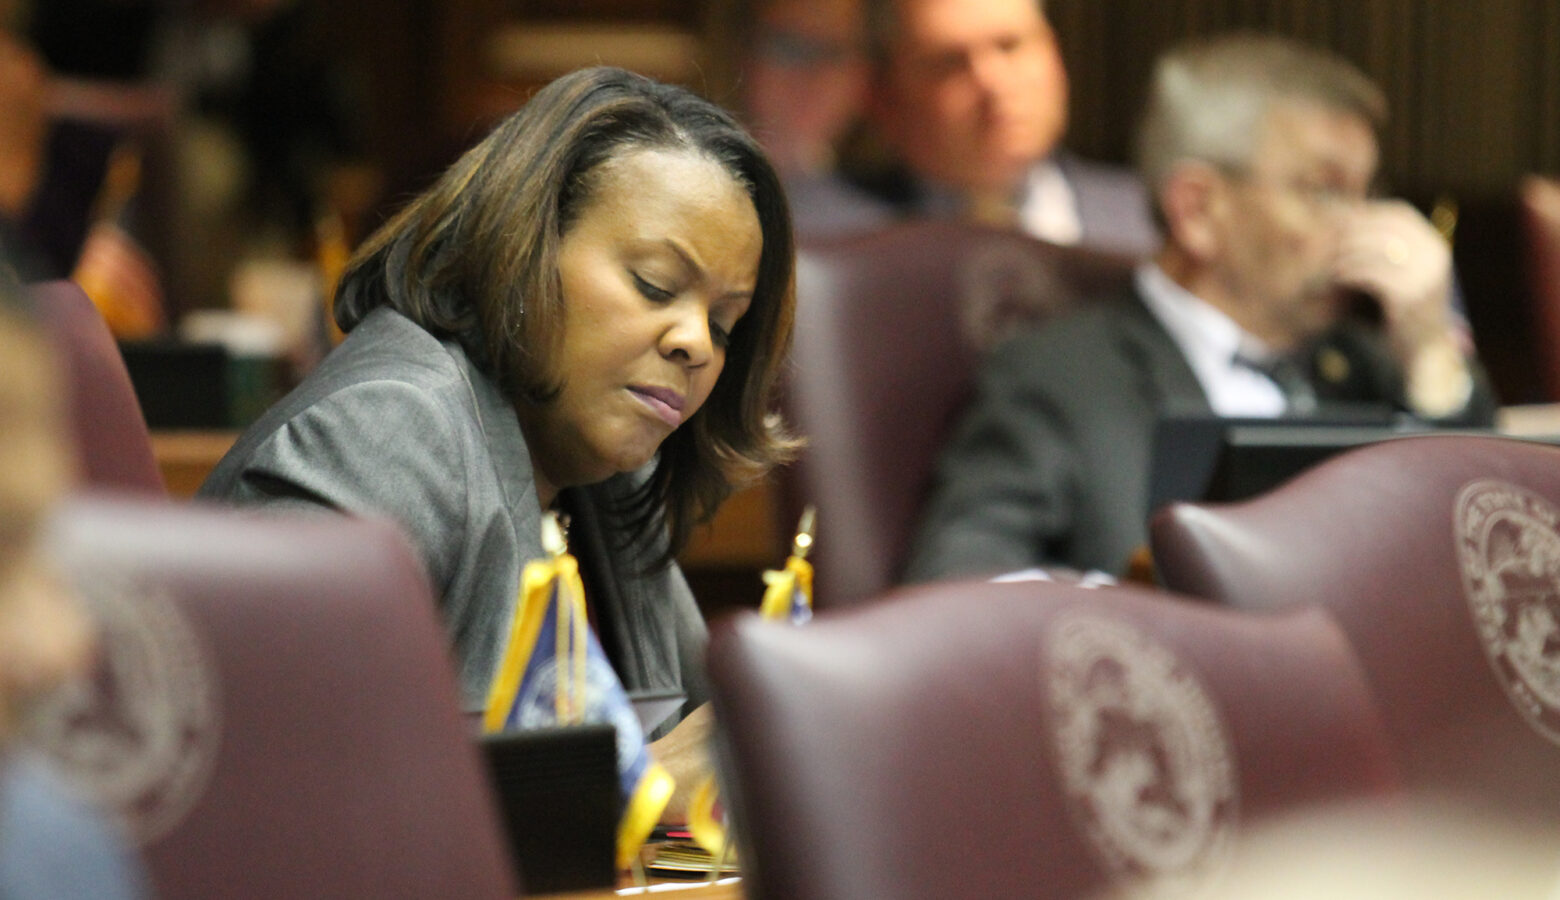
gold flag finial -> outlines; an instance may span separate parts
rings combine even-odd
[[[792,555],[805,559],[814,543],[816,510],[814,505],[809,504],[803,510],[793,542]]]

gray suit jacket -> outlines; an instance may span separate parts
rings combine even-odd
[[[1175,343],[1141,302],[1134,297],[1090,305],[997,347],[983,366],[970,407],[942,455],[905,577],[911,581],[958,574],[987,574],[1047,563],[1117,572],[1143,538],[1151,432],[1161,411],[1212,412],[1197,380]]]
[[[1090,161],[1065,150],[1058,150],[1048,161],[1053,160],[1074,193],[1081,232],[1079,247],[1144,259],[1157,249],[1160,238],[1152,217],[1150,199],[1138,176],[1131,169]],[[874,227],[907,217],[945,217],[958,215],[963,202],[957,195],[919,180],[903,169],[895,169],[871,179],[853,183],[849,205],[836,198],[825,205],[836,220],[844,218],[846,209],[857,227]],[[879,204],[877,213],[863,212],[863,202]],[[793,206],[820,202],[793,196]],[[797,213],[798,219],[819,214],[811,210]]]
[[[453,341],[440,341],[400,314],[381,308],[365,318],[308,378],[245,432],[200,489],[201,496],[275,507],[300,507],[388,517],[401,525],[422,555],[453,642],[466,708],[480,710],[512,621],[520,573],[525,563],[545,556],[540,543],[540,510],[525,442],[510,402]],[[625,552],[601,509],[630,487],[629,475],[596,486],[563,492],[560,500],[574,515],[570,546],[580,561],[605,648],[626,689],[677,689],[689,694],[688,710],[705,699],[701,670],[705,626],[684,578],[675,566],[644,575],[644,561],[653,551]]]
[[[1174,341],[1133,291],[1124,296],[1090,305],[997,347],[984,365],[971,404],[942,455],[906,572],[906,580],[994,573],[1047,564],[1120,573],[1133,552],[1146,541],[1151,444],[1155,423],[1163,415],[1207,415],[1213,413],[1199,382]],[[1312,378],[1321,400],[1403,408],[1401,378],[1392,360],[1364,328],[1342,326],[1317,345],[1345,355],[1347,377],[1335,382]],[[1494,398],[1481,374],[1476,373],[1475,394],[1457,423],[1486,426],[1494,419]]]

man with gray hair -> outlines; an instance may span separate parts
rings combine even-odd
[[[1493,422],[1494,399],[1467,346],[1466,333],[1451,303],[1451,256],[1444,240],[1416,210],[1402,201],[1371,198],[1385,100],[1366,76],[1339,58],[1279,38],[1239,34],[1187,43],[1157,64],[1139,137],[1140,171],[1153,196],[1163,241],[1154,259],[1140,267],[1128,294],[1087,307],[1004,344],[987,361],[972,405],[944,453],[907,574],[912,579],[994,572],[1045,564],[1120,573],[1146,536],[1150,444],[1156,421],[1166,413],[1266,418],[1315,412],[1343,402],[1387,405],[1427,420],[1480,426]]]

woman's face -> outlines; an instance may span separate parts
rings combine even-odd
[[[548,503],[558,488],[595,482],[646,465],[670,432],[693,416],[708,398],[725,363],[727,337],[748,309],[756,283],[762,245],[761,225],[747,192],[721,165],[695,152],[638,148],[602,164],[593,174],[592,190],[560,245],[559,272],[565,311],[563,337],[552,371],[562,382],[561,392],[549,403],[519,406],[520,423],[528,442],[542,500]]]

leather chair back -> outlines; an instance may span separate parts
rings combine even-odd
[[[1554,821],[1560,806],[1560,568],[1560,448],[1503,438],[1464,435],[1403,437],[1347,452],[1258,498],[1230,506],[1179,504],[1162,509],[1150,524],[1154,559],[1164,583],[1176,590],[1236,606],[1284,609],[1320,604],[1330,610],[1350,637],[1381,708],[1408,787],[1452,791],[1511,812],[1533,809]]]
[[[971,897],[1072,898],[1141,878],[1191,884],[1213,876],[1233,853],[1246,826],[1279,812],[1342,799],[1393,796],[1396,783],[1379,719],[1343,634],[1320,609],[1267,618],[1182,602],[1136,587],[1090,589],[1054,583],[947,582],[904,590],[885,602],[822,613],[801,628],[761,620],[749,612],[717,623],[709,653],[724,781],[741,843],[746,895],[755,900],[860,900]]]
[[[938,452],[969,391],[981,351],[1006,334],[1124,283],[1133,262],[1125,258],[1048,244],[1013,231],[954,221],[935,220],[905,223],[849,239],[801,246],[797,263],[797,325],[785,402],[789,418],[810,441],[802,459],[781,476],[786,515],[780,533],[789,535],[803,504],[814,503],[819,507],[816,588],[819,606],[842,606],[862,600],[896,584]]]
[[[159,494],[165,493],[164,483],[154,455],[149,431],[122,355],[101,315],[79,286],[66,280],[35,284],[29,288],[39,314],[58,347],[65,372],[70,417],[75,435],[82,480],[87,486]]]
[[[140,845],[161,898],[390,897],[515,897],[516,890],[472,726],[459,711],[453,670],[426,577],[406,541],[390,525],[328,514],[279,516],[154,501],[82,498],[63,510],[49,538],[60,567],[99,623],[103,653],[95,678],[39,710],[28,738],[82,788],[120,814]]]

